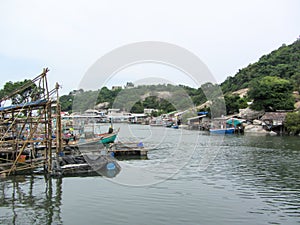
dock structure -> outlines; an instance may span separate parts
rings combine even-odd
[[[45,171],[50,172],[52,164],[52,155],[53,135],[56,139],[57,151],[60,151],[61,145],[61,131],[56,129],[52,122],[55,121],[57,126],[60,127],[60,117],[54,118],[54,114],[60,115],[57,101],[59,84],[53,89],[49,91],[47,79],[48,68],[44,68],[42,73],[33,79],[26,82],[23,86],[9,94],[1,98],[0,117],[0,176],[9,175],[18,171],[23,171],[33,169],[37,167],[44,166]],[[45,146],[43,152],[38,152],[36,147],[39,143]],[[20,96],[22,96],[22,100],[18,101],[12,101]],[[11,102],[10,106],[1,106],[7,102]]]
[[[127,143],[117,142],[115,143],[111,143],[108,147],[108,151],[109,153],[113,153],[114,157],[121,160],[124,159],[148,159],[147,153],[148,155],[148,150],[145,148],[144,147],[142,143],[133,143],[129,142]]]
[[[104,144],[99,144],[100,139],[96,139],[95,138],[96,142],[92,140],[88,142],[82,144],[78,143],[71,143],[68,145],[64,145],[63,155],[80,155],[88,152],[91,153],[101,153],[99,152],[104,151],[108,154],[113,156],[117,159],[119,160],[126,159],[147,159],[148,149],[144,148],[144,146],[139,143],[127,142],[126,143],[120,142],[114,142],[103,145]]]
[[[61,111],[58,92],[59,87],[58,83],[52,90],[49,90],[47,79],[48,68],[45,68],[40,75],[31,80],[25,80],[23,86],[0,98],[0,178],[13,174],[26,173],[31,173],[38,168],[43,168],[42,172],[51,175],[61,171],[65,166],[68,170],[72,165],[60,165],[62,157],[73,154],[73,157],[82,157],[86,160],[89,159],[84,157],[94,152],[101,156],[99,162],[93,163],[99,167],[97,163],[101,162],[103,168],[108,165],[112,165],[113,158],[109,161],[104,161],[105,157],[110,157],[114,155],[116,159],[133,158],[147,159],[147,152],[142,143],[114,143],[118,131],[89,137],[87,130],[83,133],[84,139],[73,138],[72,142],[67,141],[63,142],[63,133],[61,117]],[[102,149],[106,150],[107,155],[101,155]],[[90,161],[86,161],[85,164],[90,164]],[[74,169],[78,167],[78,165],[74,165]],[[94,168],[89,165],[88,169]],[[113,163],[117,165],[117,161]],[[114,168],[120,169],[116,166]],[[110,177],[112,171],[110,170]]]

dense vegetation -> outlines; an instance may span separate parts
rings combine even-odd
[[[300,91],[300,41],[299,39],[290,45],[283,45],[278,49],[268,54],[261,57],[256,63],[252,64],[241,70],[233,77],[228,77],[221,85],[222,90],[225,94],[225,97],[227,109],[227,113],[232,113],[238,109],[246,106],[244,102],[253,100],[253,103],[250,107],[255,110],[275,111],[278,110],[290,110],[294,109],[294,104],[295,100],[292,95],[292,91]],[[231,93],[243,88],[249,88],[248,96],[243,99],[233,99],[238,97],[231,96]]]
[[[242,98],[238,95],[226,94],[224,97],[226,107],[226,111],[227,115],[232,114],[238,113],[239,111],[239,109],[247,108],[248,107],[247,102],[249,101],[247,97],[243,98]]]
[[[300,133],[300,113],[298,112],[290,112],[292,113],[288,113],[286,118],[285,121],[285,126],[286,126],[289,133],[292,134],[296,135]]]
[[[4,86],[0,91],[0,103],[5,100],[9,100],[14,104],[19,104],[32,101],[38,100],[41,96],[42,90],[39,90],[35,83],[34,83],[30,80],[23,80],[25,81],[10,82],[12,81],[7,82]],[[16,90],[20,90],[20,92],[13,94]],[[8,98],[6,97],[11,96]]]
[[[203,91],[208,84],[203,85],[202,88],[195,89],[190,87],[181,85],[177,86],[169,84],[161,84],[157,85],[143,85],[128,89],[121,89],[109,90],[106,86],[96,91],[91,91],[75,90],[66,95],[60,97],[61,106],[63,111],[83,111],[89,108],[94,108],[97,104],[107,102],[108,104],[105,108],[118,108],[129,112],[138,113],[143,112],[145,108],[151,108],[159,110],[158,114],[170,112],[176,110],[184,110],[192,106],[204,103],[207,99]]]
[[[252,82],[255,80],[259,80],[266,76],[270,76],[277,77],[290,81],[293,85],[293,89],[299,91],[300,85],[300,41],[298,38],[293,44],[289,45],[284,44],[278,49],[271,52],[270,54],[264,55],[255,63],[250,65],[243,69],[240,69],[235,76],[229,76],[221,85],[222,89],[224,93],[230,93],[237,90],[250,87]]]
[[[294,103],[295,101],[292,95],[293,86],[288,80],[270,76],[266,76],[259,80],[257,79],[252,82],[248,94],[249,98],[253,99],[253,103],[251,106],[252,109],[259,110],[270,111],[283,110],[290,110],[294,109]]]

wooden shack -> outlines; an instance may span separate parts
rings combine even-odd
[[[264,127],[265,125],[267,129],[278,133],[282,133],[285,132],[284,123],[287,113],[288,112],[267,112],[259,119],[264,122]]]

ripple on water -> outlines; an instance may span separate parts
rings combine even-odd
[[[131,126],[128,132],[121,126],[120,140],[127,141],[142,141],[149,150],[149,160],[129,160],[123,162],[139,169],[156,166],[167,173],[173,167],[165,162],[180,163],[185,162],[178,173],[155,185],[136,187],[121,185],[99,177],[73,178],[65,178],[61,180],[52,179],[52,185],[42,177],[25,177],[15,180],[8,180],[0,183],[0,224],[13,224],[13,218],[20,224],[40,224],[44,223],[53,224],[149,224],[294,224],[300,221],[300,149],[300,139],[287,137],[261,137],[231,136],[219,137],[193,131],[186,132],[161,128],[151,129],[145,126]]]

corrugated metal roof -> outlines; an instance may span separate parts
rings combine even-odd
[[[269,120],[284,121],[287,113],[285,112],[266,112],[261,118],[261,120]]]

